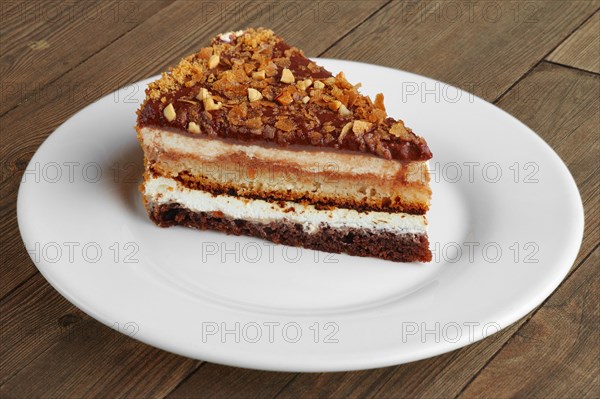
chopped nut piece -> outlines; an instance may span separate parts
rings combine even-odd
[[[222,108],[222,103],[218,102],[215,103],[215,102],[212,97],[208,97],[204,102],[204,106],[206,111],[218,110]]]
[[[335,100],[328,104],[328,106],[330,109],[335,111],[339,109],[342,105],[342,104],[339,100]]]
[[[248,88],[248,98],[250,102],[252,102],[260,100],[263,98],[262,94],[257,90],[253,88]]]
[[[179,102],[183,102],[195,105],[197,105],[197,102],[186,98],[180,98],[175,101]]]
[[[252,78],[255,79],[260,80],[264,80],[266,76],[264,70],[260,70],[262,71],[254,72],[253,71]]]
[[[295,123],[289,118],[285,117],[280,117],[275,124],[275,127],[280,130],[288,132],[293,131],[296,127]]]
[[[189,122],[188,127],[188,131],[192,133],[199,134],[200,132],[200,128],[198,124],[194,122]]]
[[[291,71],[288,68],[284,68],[282,72],[282,75],[280,80],[281,82],[290,84],[295,82],[295,80],[294,76]]]
[[[209,91],[205,88],[200,88],[199,94],[195,97],[199,100],[203,101],[211,96]]]
[[[309,102],[310,98],[309,96],[305,96],[302,98],[302,102],[305,104]]]
[[[385,111],[384,101],[384,97],[382,93],[378,93],[375,98],[374,107],[377,109]]]
[[[313,86],[315,87],[313,88],[319,89],[319,90],[324,88],[325,86],[323,82],[319,81],[315,81]]]
[[[391,130],[388,132],[394,136],[407,140],[411,140],[411,137],[409,133],[404,125],[404,124],[401,120],[397,122],[389,129]]]
[[[300,90],[305,90],[312,85],[312,80],[310,79],[304,79],[306,80],[299,81],[297,84],[298,88],[302,89]]]
[[[210,92],[205,88],[200,88],[200,90],[197,96],[196,97],[197,99],[203,101],[204,107],[206,111],[209,111],[221,109],[222,105],[223,104],[219,102],[215,102]]]
[[[212,47],[204,47],[206,48],[202,48],[198,54],[198,57],[201,59],[209,59],[213,52],[213,51]]]
[[[176,113],[172,103],[168,103],[170,104],[164,109],[163,113],[165,117],[169,122],[173,121],[176,117]]]
[[[246,121],[246,126],[251,129],[253,130],[258,129],[260,129],[263,125],[261,117],[255,117]],[[263,132],[259,133],[260,134]]]
[[[275,99],[279,104],[284,105],[288,105],[292,103],[293,101],[293,97],[287,92],[282,92],[282,93],[278,95]]]
[[[325,122],[322,126],[321,130],[327,133],[328,133],[332,132],[336,130],[335,126],[330,122]]]
[[[366,132],[371,128],[372,124],[369,122],[362,120],[355,120],[354,123],[352,127],[352,130],[357,136]]]
[[[214,54],[210,56],[208,63],[208,68],[211,69],[215,68],[215,67],[219,65],[220,59],[219,55],[215,54]]]
[[[344,138],[353,126],[353,122],[351,121],[352,122],[348,122],[342,129],[339,137],[338,138],[338,142],[341,144]]]
[[[351,114],[351,113],[345,105],[341,104],[338,110],[339,114],[343,116],[346,116]]]

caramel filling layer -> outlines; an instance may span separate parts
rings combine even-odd
[[[405,163],[387,160],[372,156],[338,151],[283,149],[279,147],[260,146],[226,141],[218,138],[192,137],[169,131],[146,127],[138,130],[146,158],[148,174],[174,178],[188,188],[204,190],[218,194],[225,193],[252,198],[265,198],[289,201],[306,201],[314,204],[350,208],[423,214],[428,210],[431,193],[429,186],[429,174],[426,162]]]

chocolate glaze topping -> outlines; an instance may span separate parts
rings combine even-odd
[[[358,92],[358,86],[351,85],[341,73],[335,76],[305,57],[301,50],[287,44],[270,30],[259,28],[217,37],[211,45],[186,58],[155,82],[151,83],[146,91],[147,97],[138,112],[138,126],[164,127],[195,134],[249,141],[268,141],[282,146],[295,145],[336,148],[373,154],[380,157],[408,162],[429,160],[432,155],[424,139],[416,135],[400,121],[387,117],[381,94],[374,101]],[[255,89],[260,98],[249,100],[249,89]],[[290,80],[284,69],[290,70],[294,81]],[[164,110],[171,105],[174,113]],[[202,87],[208,91],[201,94]]]

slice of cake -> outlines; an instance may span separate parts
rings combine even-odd
[[[424,139],[416,135],[400,121],[387,116],[381,93],[372,100],[358,92],[359,85],[350,84],[341,72],[335,76],[304,56],[301,50],[287,44],[270,30],[260,28],[218,35],[209,46],[186,58],[148,87],[145,100],[138,112],[137,131],[145,156],[145,173],[142,188],[145,204],[151,219],[160,226],[180,225],[202,229],[218,230],[230,234],[255,236],[278,243],[331,252],[375,257],[396,261],[431,261],[425,218],[431,195],[427,162],[432,155]]]

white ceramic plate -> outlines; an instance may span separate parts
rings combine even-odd
[[[152,224],[145,213],[137,187],[141,179],[142,157],[134,132],[135,111],[143,97],[146,80],[105,97],[83,109],[57,129],[36,152],[23,178],[18,197],[18,220],[25,245],[41,273],[67,299],[99,321],[151,345],[186,356],[229,365],[272,370],[327,371],[371,368],[408,362],[444,353],[481,339],[518,320],[549,296],[567,274],[577,255],[583,232],[583,209],[578,190],[567,168],[550,147],[526,126],[498,108],[470,94],[431,79],[393,69],[353,62],[323,59],[317,61],[333,72],[343,70],[351,82],[362,82],[365,94],[386,93],[387,110],[426,138],[433,152],[432,171],[433,206],[428,216],[434,261],[428,264],[405,264],[277,246],[260,240],[176,227],[163,230]]]

